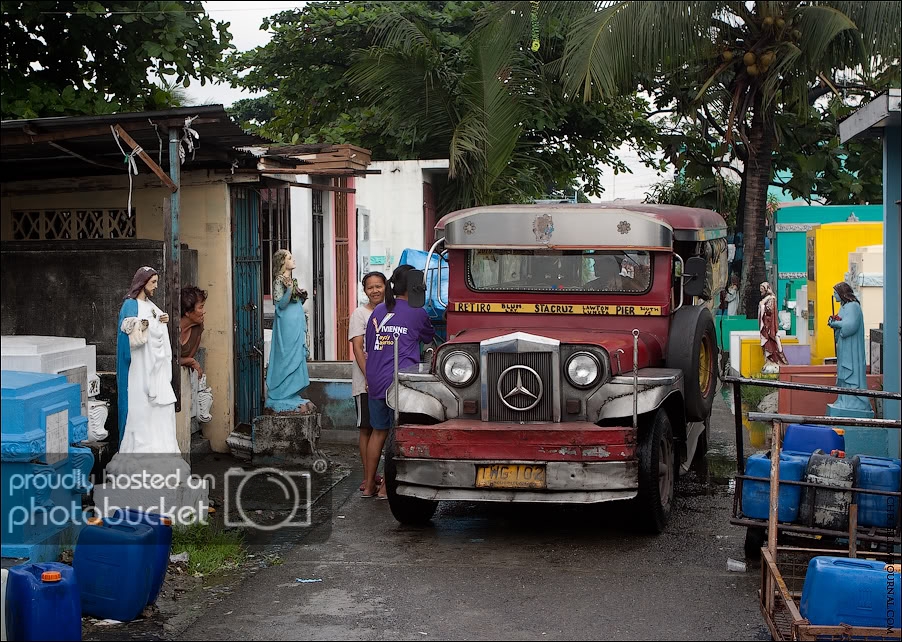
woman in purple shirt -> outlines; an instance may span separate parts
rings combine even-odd
[[[417,365],[420,360],[420,343],[432,342],[435,332],[427,313],[421,308],[411,308],[407,301],[409,272],[415,268],[407,264],[397,267],[388,282],[384,302],[377,306],[370,317],[365,335],[366,369],[370,423],[374,430],[368,444],[365,466],[365,480],[364,497],[371,497],[377,494],[375,475],[389,429],[393,425],[394,411],[386,404],[386,393],[394,378],[394,355],[395,341],[398,341],[398,369]],[[385,498],[384,491],[378,496]]]

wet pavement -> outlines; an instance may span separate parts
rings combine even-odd
[[[317,504],[313,528],[292,529],[293,536],[280,535],[284,541],[258,541],[251,546],[254,555],[278,549],[283,563],[248,574],[242,583],[206,602],[191,626],[169,624],[165,635],[170,638],[222,640],[265,639],[535,639],[770,639],[757,608],[758,571],[754,568],[739,573],[727,571],[727,558],[743,559],[744,529],[729,526],[732,498],[729,485],[702,481],[693,475],[680,481],[675,513],[666,532],[656,537],[636,533],[623,509],[442,504],[431,526],[424,528],[403,527],[393,519],[386,501],[359,497],[360,471],[355,467],[330,488]],[[735,467],[733,421],[726,404],[718,400],[711,427],[709,472],[718,483],[728,480]],[[332,450],[331,457],[352,467],[356,465],[354,449]]]
[[[295,527],[248,532],[249,560],[238,569],[203,578],[171,568],[153,616],[132,623],[105,627],[86,622],[85,640],[213,639],[218,640],[294,639],[585,639],[770,639],[757,608],[758,570],[751,564],[746,572],[728,572],[727,559],[743,560],[744,529],[729,525],[736,460],[734,423],[727,399],[718,395],[712,418],[705,480],[693,473],[680,479],[674,514],[666,532],[656,537],[637,533],[626,510],[613,505],[591,508],[459,504],[442,504],[429,528],[402,527],[393,519],[386,501],[359,496],[361,474],[356,447],[325,447],[333,466],[324,474],[312,474],[309,492],[317,500],[310,515],[294,514]],[[215,519],[235,521],[243,515],[258,524],[273,525],[286,518],[294,499],[258,467],[247,466],[229,456],[212,454],[193,462],[193,472],[216,479],[211,495],[218,506]],[[236,478],[226,487],[225,478],[241,469],[253,479],[243,488],[241,512],[236,509]],[[304,470],[291,470],[299,488],[304,486]],[[745,434],[745,454],[752,452]]]

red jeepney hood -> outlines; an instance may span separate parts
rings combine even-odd
[[[630,331],[550,328],[523,330],[516,328],[477,328],[464,330],[451,337],[442,347],[442,351],[451,345],[480,343],[485,340],[519,332],[557,340],[564,344],[577,344],[598,346],[606,350],[610,357],[612,371],[614,375],[632,371],[633,361],[633,337]],[[663,362],[663,347],[659,339],[653,334],[640,331],[639,338],[638,362],[639,368],[660,366]],[[623,351],[620,357],[620,371],[615,355],[619,349]]]

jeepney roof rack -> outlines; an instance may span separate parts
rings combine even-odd
[[[670,251],[674,241],[705,241],[726,237],[726,223],[718,213],[710,210],[667,205],[646,204],[630,205],[615,203],[574,204],[570,203],[544,203],[534,204],[483,206],[452,212],[436,224],[436,238],[443,238],[445,248],[533,248],[578,249],[600,247],[626,247]]]

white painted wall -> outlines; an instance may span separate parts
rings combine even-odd
[[[397,265],[402,251],[406,248],[422,249],[424,238],[423,207],[423,182],[431,182],[430,170],[447,170],[449,165],[447,160],[376,161],[371,163],[368,169],[381,170],[381,174],[356,179],[356,202],[358,208],[366,208],[369,212],[369,256],[386,256],[385,265],[370,265],[369,270],[380,270],[389,276]],[[358,261],[358,266],[366,262]]]
[[[422,249],[424,236],[423,211],[423,182],[432,182],[434,173],[448,171],[448,160],[415,160],[411,161],[379,161],[371,163],[369,169],[380,169],[382,174],[356,178],[355,184],[358,213],[357,264],[357,283],[366,270],[381,270],[389,276],[397,265],[404,248]],[[313,283],[313,254],[312,189],[295,187],[291,189],[291,250],[297,262],[296,276],[312,296],[306,304],[311,334],[314,326],[312,293]],[[325,360],[336,360],[336,301],[334,227],[334,192],[324,192],[323,203],[324,216],[325,318]],[[369,250],[361,240],[360,212],[369,215]],[[369,265],[368,258],[373,255],[387,257],[384,265]],[[309,176],[297,176],[297,183],[312,183]],[[367,299],[358,285],[358,300],[363,304]],[[312,353],[313,340],[311,335],[310,344]]]
[[[290,215],[291,237],[291,251],[296,263],[295,275],[301,287],[305,288],[310,296],[304,306],[310,321],[310,329],[308,329],[307,345],[313,353],[312,321],[313,265],[312,234],[312,189],[296,187],[290,189]],[[296,183],[309,183],[311,179],[307,176],[296,176]]]

